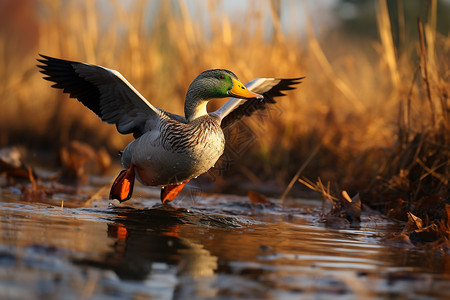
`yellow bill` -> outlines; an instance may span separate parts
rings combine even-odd
[[[243,99],[255,99],[260,100],[264,98],[262,95],[249,91],[241,82],[233,78],[232,79],[233,86],[232,89],[228,91],[228,95],[238,98]]]

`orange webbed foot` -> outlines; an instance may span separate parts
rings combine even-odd
[[[115,199],[119,200],[121,202],[129,200],[132,196],[135,178],[135,173],[134,166],[131,164],[129,169],[122,170],[115,180],[111,188],[110,195],[110,200]]]
[[[175,199],[178,194],[183,188],[185,185],[185,184],[189,182],[189,180],[187,180],[182,183],[177,185],[178,184],[168,185],[161,188],[161,201],[164,205],[167,202],[169,202]]]

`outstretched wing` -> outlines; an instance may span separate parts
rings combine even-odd
[[[216,111],[214,113],[218,115],[222,120],[221,124],[222,128],[225,128],[243,117],[252,115],[255,111],[265,109],[268,103],[277,103],[274,99],[276,97],[285,95],[283,91],[295,89],[294,85],[299,84],[304,77],[297,78],[284,79],[270,78],[261,78],[255,79],[244,85],[253,92],[264,95],[264,99],[260,101],[254,100],[245,100],[233,98],[228,101],[220,108]]]
[[[123,134],[133,133],[136,138],[152,128],[158,123],[163,112],[149,103],[119,72],[99,66],[59,59],[43,55],[41,59],[36,59],[43,65],[38,65],[41,73],[47,75],[44,79],[55,82],[51,87],[62,89],[64,93],[69,93],[71,98],[76,98],[83,104],[90,109],[105,122],[116,125],[117,130]]]

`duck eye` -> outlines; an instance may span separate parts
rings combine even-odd
[[[224,79],[224,75],[223,74],[219,74],[221,75],[218,75],[218,79],[220,80]]]

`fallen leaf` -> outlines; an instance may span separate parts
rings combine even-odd
[[[66,183],[84,183],[87,179],[86,174],[102,174],[111,166],[111,159],[107,151],[103,148],[96,150],[91,146],[82,142],[74,140],[70,142],[67,146],[62,147],[60,150],[60,161],[62,168],[62,172],[60,181]]]
[[[341,193],[344,199],[345,200],[349,203],[353,202],[352,201],[352,200],[348,194],[347,191],[343,190],[342,191]]]
[[[267,197],[261,194],[254,191],[249,190],[248,193],[248,197],[253,204],[263,204],[272,205],[272,204],[267,198]]]
[[[345,201],[343,201],[344,208],[344,214],[345,216],[351,223],[360,222],[361,210],[361,200],[358,192],[351,200],[348,194],[344,189],[341,193]]]
[[[406,233],[423,228],[423,220],[418,217],[414,215],[410,212],[407,213],[408,219],[408,221],[404,228],[402,232],[405,233]]]

